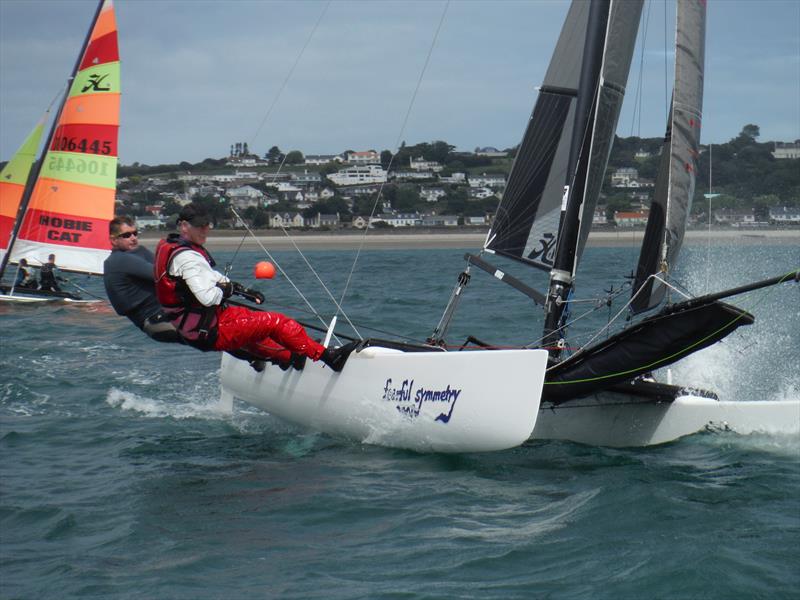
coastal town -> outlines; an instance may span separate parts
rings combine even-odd
[[[245,142],[232,144],[226,158],[152,168],[137,164],[119,169],[117,211],[135,215],[140,228],[146,229],[168,228],[181,206],[191,201],[207,204],[218,229],[256,228],[325,231],[376,229],[477,230],[488,227],[503,194],[517,149],[475,148],[473,152],[458,152],[444,141],[400,147],[399,151],[349,150],[333,155],[304,154],[297,150],[285,153],[275,146],[262,155],[253,153]],[[711,187],[710,173],[699,172],[689,227],[710,226],[733,229],[786,228],[800,227],[800,205],[797,182],[800,160],[800,141],[757,144],[757,126],[747,126],[728,146],[744,139],[751,144],[737,153],[747,158],[756,147],[777,173],[790,172],[778,191],[764,187],[749,194],[741,180],[725,186],[724,174],[728,164],[738,158],[731,148],[702,146],[700,166],[719,159],[717,189]],[[610,160],[603,191],[593,215],[593,228],[601,230],[641,229],[647,224],[662,140],[622,139],[616,144],[624,149]],[[776,185],[777,176],[762,178]]]

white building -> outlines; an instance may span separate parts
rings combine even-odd
[[[353,164],[371,164],[380,163],[380,156],[375,150],[367,150],[369,151],[357,152],[348,152],[346,156],[346,161]]]
[[[800,224],[800,208],[788,207],[771,207],[769,210],[769,220],[777,224]]]
[[[421,225],[427,227],[453,227],[458,226],[458,217],[454,215],[430,215],[422,218]]]
[[[382,222],[386,223],[394,227],[409,227],[419,225],[420,221],[420,216],[416,213],[404,213],[392,214],[384,213],[370,218],[369,223],[370,227],[373,227],[375,223]]]
[[[328,175],[328,179],[334,183],[341,186],[375,183],[383,183],[387,181],[387,172],[382,169],[380,165],[371,165],[356,166],[350,167]]]
[[[775,159],[795,159],[800,158],[800,140],[797,140],[793,143],[775,142],[772,154]]]
[[[280,228],[303,227],[305,224],[303,216],[299,213],[289,214],[291,213],[276,213],[269,218],[270,227],[275,228]]]
[[[323,227],[332,228],[338,228],[340,224],[340,218],[338,213],[334,214],[325,214],[317,213],[313,218],[307,221],[307,225],[312,228],[319,228]]]
[[[481,175],[469,175],[469,187],[479,187],[500,188],[505,187],[506,181],[504,175],[482,173]]]
[[[398,180],[420,180],[433,179],[435,174],[431,171],[393,171],[390,178]]]
[[[495,195],[493,191],[487,187],[470,187],[468,191],[468,195],[469,199],[477,200],[478,199],[485,199]]]
[[[415,171],[427,171],[438,172],[442,170],[444,167],[435,161],[427,161],[422,158],[415,158],[411,157],[410,160],[410,168]]]
[[[135,219],[137,228],[142,229],[160,228],[164,226],[166,222],[164,217],[160,216],[140,216]]]
[[[444,183],[455,184],[462,184],[466,182],[466,174],[462,172],[455,172],[448,176],[440,176],[440,181]]]
[[[484,216],[465,216],[464,219],[464,225],[469,226],[482,226],[487,225],[487,218]]]
[[[333,162],[342,162],[342,158],[337,155],[305,155],[305,164],[310,165],[324,165]]]
[[[430,187],[421,187],[420,192],[420,197],[429,202],[435,202],[446,195],[446,191],[442,188]]]
[[[638,171],[636,168],[628,167],[620,167],[611,175],[611,183],[613,187],[621,187],[625,188],[630,187],[637,187]]]
[[[615,211],[614,216],[614,220],[619,227],[627,227],[642,226],[646,225],[648,216],[648,211]]]

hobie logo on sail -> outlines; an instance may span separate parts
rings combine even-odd
[[[412,418],[419,417],[425,403],[433,403],[436,409],[443,411],[433,420],[448,423],[452,415],[456,402],[462,391],[461,389],[451,388],[449,384],[443,389],[431,389],[423,387],[415,388],[415,381],[406,379],[396,388],[393,383],[391,378],[386,380],[383,390],[383,400],[394,403],[398,411],[402,414]]]

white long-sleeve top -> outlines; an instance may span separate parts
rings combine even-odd
[[[213,269],[201,254],[193,250],[185,250],[175,255],[171,260],[168,271],[170,275],[182,278],[186,283],[192,293],[201,304],[208,307],[221,304],[223,297],[223,290],[216,286],[217,282],[229,282],[228,278]]]

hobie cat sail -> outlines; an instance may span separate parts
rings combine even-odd
[[[20,205],[30,173],[38,151],[47,116],[46,114],[37,124],[17,151],[0,173],[0,259],[5,256],[12,236]]]
[[[58,267],[66,271],[94,274],[103,274],[103,262],[109,253],[107,226],[113,216],[116,185],[120,94],[120,72],[116,21],[112,0],[103,0],[98,6],[94,19],[68,83],[68,87],[46,141],[44,154],[38,162],[21,196],[20,205],[0,270],[1,277],[9,261],[16,262],[25,257],[32,266],[45,263],[49,254],[56,254]],[[13,212],[11,203],[6,207],[4,199],[3,218],[11,217]],[[21,184],[19,175],[14,181]]]

